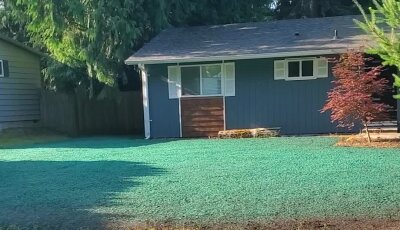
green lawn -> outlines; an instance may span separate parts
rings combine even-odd
[[[286,137],[271,139],[216,140],[212,139],[186,140],[143,140],[110,137],[67,140],[55,143],[16,147],[12,149],[0,149],[0,225],[35,226],[50,226],[58,228],[85,226],[95,227],[107,223],[131,223],[147,221],[154,222],[170,221],[175,223],[192,222],[198,223],[254,221],[265,221],[279,219],[354,218],[400,218],[400,149],[341,148],[333,146],[335,139],[326,137]]]

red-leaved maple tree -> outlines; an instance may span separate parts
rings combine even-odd
[[[333,74],[335,78],[333,89],[328,94],[328,99],[321,112],[331,111],[331,122],[338,122],[338,127],[346,127],[350,129],[355,126],[356,122],[364,125],[368,137],[368,141],[371,142],[368,126],[370,122],[377,118],[383,118],[387,117],[387,111],[390,106],[375,100],[374,97],[381,95],[389,89],[387,80],[383,78],[378,78],[382,70],[382,66],[372,67],[367,67],[366,64],[367,59],[362,52],[350,50],[346,53],[341,55],[339,59],[335,61],[333,69]]]

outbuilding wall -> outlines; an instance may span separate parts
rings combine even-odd
[[[8,65],[9,74],[5,77],[0,77],[0,131],[2,128],[15,127],[19,127],[29,125],[40,120],[40,89],[41,85],[40,68],[40,57],[37,55],[2,40],[0,40],[0,60],[5,60]]]
[[[253,60],[241,60],[235,61],[236,94],[232,97],[225,97],[225,120],[227,129],[267,127],[281,127],[281,134],[314,134],[333,133],[343,131],[338,129],[335,124],[332,124],[328,113],[321,113],[320,111],[327,99],[327,93],[332,86],[332,78],[331,74],[326,78],[311,80],[300,80],[296,81],[274,80],[274,59],[255,59]],[[179,99],[168,99],[167,64],[160,64],[156,65],[148,65],[149,93],[149,102],[151,126],[151,138],[168,137],[179,137],[180,133],[179,108]]]
[[[148,93],[150,116],[150,130],[152,138],[175,137],[180,137],[179,99],[169,99],[168,84],[168,65],[164,64],[159,65],[150,65],[146,66],[148,79]]]

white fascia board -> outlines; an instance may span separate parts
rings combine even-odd
[[[125,64],[129,65],[150,64],[176,63],[200,62],[217,61],[226,60],[224,61],[234,60],[255,59],[272,58],[295,57],[305,56],[320,55],[338,54],[345,53],[349,50],[347,49],[325,49],[321,50],[300,51],[284,52],[275,53],[255,54],[236,55],[222,56],[202,57],[174,58],[161,60],[157,59],[150,59],[143,60],[138,61],[126,59]]]

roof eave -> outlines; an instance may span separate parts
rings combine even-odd
[[[129,58],[124,63],[128,65],[151,64],[157,64],[180,63],[198,62],[219,61],[225,61],[236,60],[253,59],[274,58],[291,57],[302,56],[321,55],[338,54],[347,52],[348,48],[342,48],[340,49],[324,49],[320,50],[298,51],[282,52],[274,53],[252,54],[235,55],[221,56],[195,57],[170,58],[161,60],[159,59],[152,59],[152,58],[140,60],[136,60]]]

